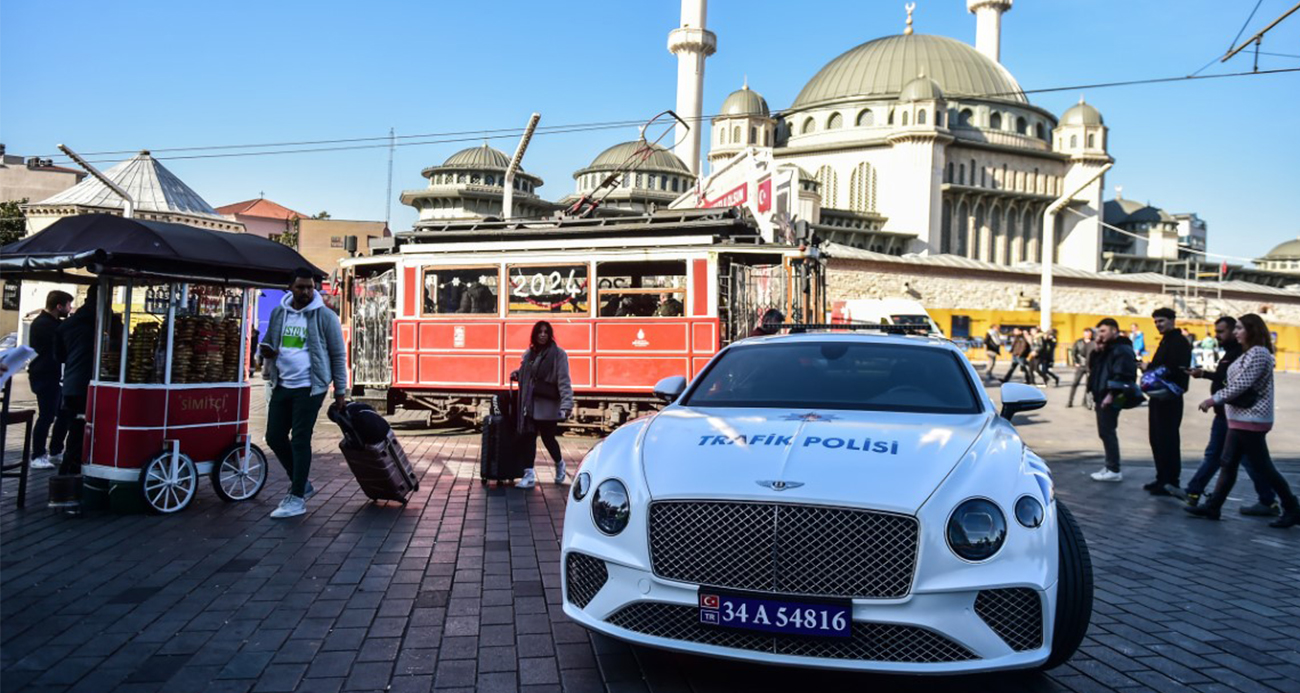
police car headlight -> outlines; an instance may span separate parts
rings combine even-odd
[[[589,473],[584,472],[580,472],[572,484],[572,496],[574,501],[580,501],[587,496],[590,490],[591,481]]]
[[[1015,515],[1018,522],[1023,526],[1027,528],[1037,528],[1042,524],[1045,511],[1043,505],[1036,498],[1027,495],[1022,497],[1016,502],[1015,509]]]
[[[999,551],[1005,541],[1007,529],[1005,516],[997,505],[986,499],[974,498],[961,503],[952,514],[949,520],[947,530],[948,545],[957,556],[969,561],[982,561],[992,557]]]
[[[594,523],[600,531],[608,535],[617,535],[627,526],[630,515],[630,502],[627,490],[623,483],[615,479],[607,479],[598,486],[594,492],[592,504],[592,515]]]

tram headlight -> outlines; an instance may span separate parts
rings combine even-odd
[[[607,479],[600,484],[594,492],[592,504],[592,512],[593,522],[602,533],[613,536],[618,534],[627,526],[630,515],[630,499],[626,488],[622,482],[616,479]]]

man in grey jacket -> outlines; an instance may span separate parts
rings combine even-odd
[[[270,392],[266,429],[266,441],[293,481],[290,492],[271,514],[272,518],[287,518],[305,514],[305,501],[315,492],[308,479],[311,461],[311,436],[323,401],[332,382],[336,402],[340,407],[345,403],[348,384],[345,349],[340,320],[324,303],[317,290],[315,278],[309,270],[299,269],[294,272],[289,292],[271,314],[266,335],[259,347]]]

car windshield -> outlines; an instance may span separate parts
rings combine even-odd
[[[838,341],[802,341],[737,347],[726,351],[700,378],[683,404],[688,406],[711,407],[809,408],[947,414],[978,413],[981,408],[971,381],[956,354],[948,350],[899,344]]]

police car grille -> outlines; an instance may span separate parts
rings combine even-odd
[[[633,632],[676,640],[775,654],[818,658],[884,662],[937,663],[965,661],[977,659],[968,649],[937,633],[923,628],[892,624],[854,622],[852,636],[848,638],[809,637],[793,635],[772,635],[707,626],[699,623],[697,607],[648,602],[641,602],[622,608],[607,619],[610,624]]]
[[[1026,588],[983,590],[978,595],[975,604],[976,614],[1016,652],[1036,649],[1043,645],[1043,624],[1041,599],[1037,591]]]
[[[901,598],[910,592],[917,552],[918,526],[915,518],[873,511],[772,503],[705,501],[664,501],[650,505],[650,552],[654,574],[666,579],[724,588],[779,594],[868,598]]]
[[[580,608],[585,608],[596,595],[608,579],[607,567],[603,561],[578,552],[572,552],[567,555],[565,566],[566,586],[567,599],[572,603]]]

